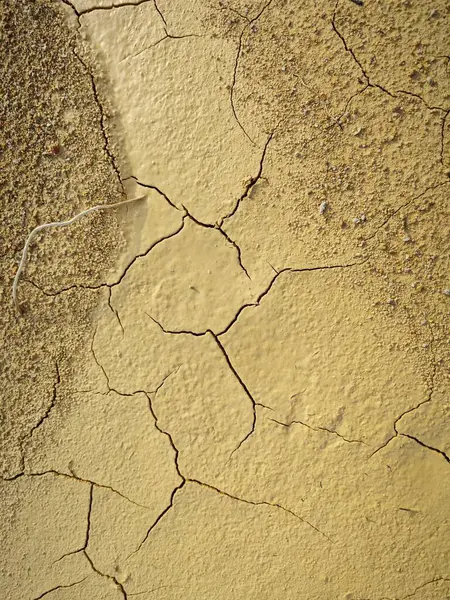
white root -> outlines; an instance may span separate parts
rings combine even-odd
[[[12,296],[13,302],[16,308],[19,309],[19,305],[17,299],[17,291],[20,277],[25,265],[29,247],[32,240],[36,234],[45,229],[56,227],[64,227],[70,225],[83,216],[95,211],[111,209],[120,206],[146,198],[146,196],[142,195],[137,197],[110,204],[98,205],[85,210],[66,221],[47,223],[35,227],[30,233],[24,245],[20,262],[12,286]]]

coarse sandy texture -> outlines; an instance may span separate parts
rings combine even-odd
[[[450,597],[450,259],[450,112],[449,5],[443,1],[387,3],[376,0],[227,0],[1,0],[1,278],[2,326],[1,387],[1,597],[9,600],[224,599],[285,600],[444,600]],[[92,205],[115,202],[143,193],[145,200],[85,217],[69,228],[42,232],[33,244],[19,288],[20,315],[11,306],[11,286],[26,236],[37,224],[69,218]]]

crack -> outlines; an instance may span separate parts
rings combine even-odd
[[[160,39],[154,43],[144,48],[137,53],[128,55],[121,59],[117,64],[119,64],[129,59],[135,58],[139,56],[146,51],[151,49],[155,47],[164,41],[168,39],[175,40],[190,38],[199,38],[203,36],[196,34],[187,34],[176,36],[177,35],[172,35],[165,31],[165,35]]]
[[[441,455],[449,464],[450,462],[450,457],[443,451],[439,449],[432,446],[426,444],[419,439],[409,434],[404,433],[400,433],[397,435],[408,438],[414,441],[423,447]]]
[[[440,136],[441,136],[440,143],[440,161],[443,167],[445,167],[445,159],[444,161],[445,153],[445,135],[446,121],[450,113],[450,110],[448,110],[443,117],[442,120]]]
[[[244,191],[240,197],[237,200],[232,210],[226,215],[221,218],[218,223],[218,227],[221,228],[223,225],[224,221],[229,219],[234,216],[238,209],[240,205],[240,203],[248,197],[256,183],[261,179],[263,168],[264,163],[268,147],[274,135],[273,131],[268,137],[265,143],[261,157],[258,170],[256,176],[250,178],[247,183]]]
[[[160,426],[158,417],[154,409],[152,399],[152,394],[156,399],[156,395],[170,377],[177,373],[180,367],[178,367],[167,374],[162,380],[153,392],[149,392],[142,390],[137,391],[132,395],[142,393],[147,397],[149,410],[154,420],[155,427],[162,435],[166,436],[174,453],[174,462],[177,474],[180,477],[181,481],[172,491],[170,496],[169,503],[157,517],[147,531],[144,537],[137,547],[127,558],[128,559],[139,551],[150,535],[150,534],[164,517],[173,507],[176,494],[183,488],[186,483],[186,479],[180,470],[179,463],[179,451],[174,442],[172,435]]]
[[[20,451],[21,455],[20,460],[20,472],[10,478],[3,479],[10,481],[16,479],[24,474],[25,466],[25,458],[28,446],[34,433],[50,415],[55,405],[57,396],[57,388],[60,384],[61,380],[60,375],[58,362],[55,358],[56,379],[53,384],[52,395],[50,402],[41,418],[38,421],[22,439],[20,445]]]
[[[127,560],[132,556],[138,552],[142,547],[149,537],[151,532],[156,528],[159,523],[169,511],[173,508],[174,504],[173,505],[176,494],[185,486],[187,480],[183,476],[183,479],[180,484],[173,489],[170,498],[168,506],[161,512],[146,533],[143,539],[139,544],[137,548],[127,557]]]
[[[398,431],[397,425],[405,415],[409,414],[417,410],[422,406],[432,401],[437,373],[436,354],[435,356],[434,345],[435,341],[433,329],[429,323],[429,327],[431,336],[430,347],[433,358],[432,365],[429,377],[429,388],[427,397],[416,405],[406,410],[397,417],[396,418],[393,424],[394,434],[384,443],[373,452],[370,454],[369,458],[371,458],[390,443],[394,439],[400,435],[406,435]]]
[[[129,502],[141,508],[149,509],[149,507],[138,503],[133,500],[109,485],[99,483],[89,479],[83,478],[75,474],[72,468],[69,466],[70,474],[50,469],[40,472],[22,472],[9,478],[3,478],[4,481],[9,481],[16,480],[23,477],[42,477],[48,475],[52,475],[56,477],[60,477],[74,480],[103,489],[111,491]]]
[[[314,427],[308,424],[298,420],[293,420],[288,423],[285,423],[269,417],[269,421],[270,420],[284,427],[289,429],[293,424],[299,424],[315,432],[322,431],[326,432],[330,434],[335,435],[342,439],[344,441],[350,443],[354,443],[368,445],[367,443],[361,440],[349,439],[345,437],[336,431],[320,426]]]
[[[70,0],[61,0],[61,2],[70,8],[73,12],[76,17],[78,25],[76,30],[79,30],[81,26],[80,18],[81,14],[80,13],[75,6]]]
[[[118,165],[115,156],[111,150],[108,136],[106,132],[105,123],[105,113],[101,102],[93,73],[86,63],[76,51],[75,48],[72,48],[73,53],[83,67],[90,80],[94,99],[99,111],[100,117],[99,123],[104,143],[103,149],[109,160],[110,164],[116,175],[122,191],[122,195],[126,198],[126,194]],[[78,19],[83,13],[83,12],[78,12]]]
[[[227,333],[238,320],[242,312],[247,308],[255,307],[259,306],[263,298],[268,294],[279,277],[285,273],[299,273],[317,271],[332,269],[348,268],[364,264],[369,259],[365,259],[358,262],[341,265],[333,265],[317,267],[303,268],[296,268],[286,267],[276,272],[266,289],[262,291],[253,303],[247,303],[241,306],[233,318],[225,328],[219,332],[214,334],[219,337]]]
[[[146,315],[148,317],[160,328],[163,333],[173,335],[190,335],[196,337],[202,337],[208,334],[210,331],[209,329],[202,332],[196,332],[188,330],[169,330],[164,328],[162,324],[155,319],[155,318],[145,311],[143,311]]]
[[[219,232],[225,240],[235,248],[238,262],[240,267],[244,272],[247,278],[251,279],[250,275],[245,267],[242,262],[242,255],[241,250],[237,243],[229,237],[229,236],[222,228],[218,223],[214,224],[205,223],[199,220],[191,214],[185,206],[181,205],[184,210],[186,215],[192,222],[201,227],[214,230]]]
[[[78,11],[78,15],[81,16],[92,12],[99,11],[108,11],[125,7],[136,7],[146,3],[150,2],[154,4],[156,9],[156,2],[153,0],[136,0],[136,2],[127,1],[118,3],[114,3],[114,1],[112,5],[104,6],[94,6]],[[61,0],[67,4],[71,4],[67,0]]]
[[[91,483],[89,491],[88,503],[87,518],[87,523],[84,542],[82,547],[72,551],[70,551],[64,554],[58,559],[51,564],[55,564],[59,562],[68,556],[77,554],[85,551],[89,543],[90,530],[91,522],[91,517],[93,501],[93,492],[95,484]]]
[[[407,600],[408,598],[412,598],[418,591],[427,586],[441,581],[450,581],[450,579],[449,578],[441,577],[437,577],[422,584],[415,588],[413,592],[404,596],[393,598],[384,597],[379,600]],[[364,599],[360,598],[356,600],[370,600],[366,598]]]
[[[154,185],[144,183],[138,180],[138,178],[132,175],[123,180],[126,181],[132,179],[140,186],[145,188],[150,189],[156,192],[173,208],[178,211],[183,212],[183,210],[174,203],[170,199],[160,188]]]
[[[124,600],[127,600],[128,597],[125,589],[122,583],[119,582],[117,578],[108,574],[101,572],[95,565],[88,553],[87,550],[83,550],[83,553],[90,565],[93,571],[98,575],[113,582],[118,590],[119,590]]]
[[[210,334],[215,341],[223,356],[229,368],[250,401],[252,406],[253,415],[251,429],[239,443],[237,447],[231,452],[230,458],[255,431],[257,417],[256,406],[260,406],[267,409],[272,410],[271,408],[261,403],[255,401],[248,388],[234,367],[224,347],[214,332],[209,329],[204,332],[199,333],[186,330],[178,331],[173,331],[167,330],[155,319],[151,315],[144,311],[147,316],[166,334],[175,335],[190,335],[196,337],[202,337]],[[172,440],[171,441],[174,450],[175,448]],[[152,410],[152,414],[155,416]]]
[[[335,118],[336,123],[340,128],[342,131],[343,127],[341,121],[347,113],[349,107],[354,98],[365,93],[368,88],[370,87],[368,83],[367,85],[350,96],[347,100],[346,104],[342,113]],[[324,130],[326,131],[325,132],[329,129],[328,128]],[[308,139],[308,143],[310,142]],[[318,138],[313,138],[316,139]]]
[[[249,135],[240,121],[238,117],[234,101],[234,90],[236,83],[237,73],[239,65],[239,62],[242,50],[242,43],[243,37],[247,29],[257,21],[262,15],[265,10],[269,7],[273,0],[269,0],[263,7],[257,15],[252,19],[246,19],[247,21],[246,25],[243,28],[239,37],[238,48],[233,71],[232,83],[230,89],[230,100],[232,112],[238,125],[250,142],[254,145],[256,145],[254,141]]]
[[[196,337],[202,337],[209,333],[217,338],[227,333],[238,320],[242,312],[247,308],[255,307],[259,306],[262,300],[270,291],[278,278],[285,273],[299,273],[326,270],[331,269],[348,268],[364,264],[368,259],[366,258],[358,262],[341,265],[333,265],[317,267],[299,268],[286,267],[278,271],[273,267],[275,274],[266,289],[262,291],[253,303],[247,303],[241,306],[233,318],[225,328],[218,332],[214,332],[209,328],[203,331],[198,332],[190,330],[171,330],[167,329],[151,315],[145,311],[144,312],[165,334],[178,335],[190,335]]]
[[[406,411],[395,420],[394,425],[395,435],[391,436],[385,443],[374,451],[369,457],[369,459],[371,458],[381,450],[387,446],[390,442],[398,437],[405,437],[414,441],[418,444],[423,447],[439,454],[450,464],[450,457],[443,451],[433,446],[426,444],[416,437],[412,435],[407,433],[399,432],[397,428],[397,424],[404,415],[416,410],[425,403],[431,401],[428,399],[423,401],[416,406]]]
[[[154,395],[155,398],[160,389],[164,386],[165,382],[173,375],[177,373],[180,367],[178,367],[172,371],[165,376],[154,392],[143,392],[147,398],[150,412],[154,420],[155,427],[159,432],[167,437],[174,453],[174,461],[177,473],[179,477],[183,480],[185,479],[180,470],[179,463],[179,451],[174,442],[172,435],[167,431],[163,429],[159,424],[159,419],[154,409],[152,400],[151,395]]]
[[[59,585],[51,589],[44,592],[35,598],[34,600],[39,600],[52,593],[61,589],[65,589],[73,587],[83,582],[88,578],[84,576],[84,578],[71,584],[63,585]]]
[[[253,501],[235,496],[220,489],[210,484],[195,479],[187,478],[186,481],[214,491],[219,494],[234,500],[240,502],[254,506],[266,506],[279,509],[291,515],[302,522],[306,524],[329,541],[335,543],[328,535],[323,532],[310,522],[289,509],[277,503],[272,503],[265,501]]]
[[[115,316],[116,317],[122,332],[122,338],[124,335],[124,328],[120,318],[119,312],[113,307],[111,302],[112,298],[112,289],[110,286],[108,289],[109,294],[108,295],[108,305],[112,312]]]
[[[108,393],[111,391],[117,391],[110,387],[110,382],[108,374],[107,374],[105,369],[98,359],[95,352],[94,347],[95,338],[98,330],[98,324],[96,324],[90,347],[91,353],[93,357],[95,362],[102,372],[106,380],[106,384],[108,389]]]
[[[57,388],[61,382],[59,367],[57,360],[55,360],[56,379],[53,384],[52,396],[50,403],[46,409],[44,413],[37,423],[32,428],[29,432],[27,436],[27,440],[29,441],[34,433],[50,415],[51,412],[54,408],[57,396]]]
[[[358,66],[362,74],[366,81],[368,86],[371,85],[369,78],[365,70],[352,49],[348,45],[344,37],[338,29],[336,25],[336,17],[339,1],[337,0],[335,6],[332,18],[331,25],[333,30],[340,39],[344,47],[345,51],[349,53],[352,57],[354,61]]]
[[[428,103],[423,97],[416,93],[404,90],[396,90],[394,94],[389,94],[393,97],[397,97],[396,96],[395,94],[402,94],[410,96],[418,99],[425,105],[428,110],[433,111],[439,110],[440,111],[444,112],[448,112],[447,110],[442,107],[438,106],[432,106],[428,104]]]
[[[234,453],[240,449],[242,445],[246,442],[255,431],[256,428],[257,416],[256,408],[257,404],[248,388],[233,365],[224,347],[216,335],[212,331],[210,332],[222,354],[230,370],[250,401],[252,408],[252,421],[250,430],[231,453],[230,458],[232,457]]]
[[[167,23],[165,18],[162,12],[158,6],[157,1],[155,0],[153,0],[155,9],[158,13],[164,25],[164,27],[167,27]]]
[[[219,8],[223,10],[232,12],[242,19],[246,21],[250,24],[251,22],[249,17],[245,15],[244,15],[234,8],[230,6],[226,6],[222,4],[223,3],[219,1]]]
[[[131,394],[121,394],[128,396],[142,393],[148,398],[148,406],[154,420],[155,428],[163,435],[167,437],[174,453],[174,462],[177,473],[181,480],[180,484],[176,486],[171,493],[168,505],[163,509],[149,528],[144,537],[137,547],[127,558],[128,559],[139,551],[147,540],[152,532],[174,506],[174,501],[177,494],[184,488],[187,483],[192,483],[207,488],[231,499],[254,506],[267,506],[281,510],[293,516],[313,529],[334,544],[332,539],[307,520],[279,504],[262,501],[257,502],[237,497],[225,492],[214,486],[200,481],[194,478],[188,478],[182,472],[179,465],[179,456],[180,452],[176,445],[170,432],[162,428],[159,423],[159,418],[155,411],[152,400],[152,395],[155,399],[157,394],[165,384],[167,380],[178,372],[180,365],[164,377],[153,392],[138,390]],[[90,515],[92,504],[92,492],[93,486],[106,487],[92,482],[87,482],[92,484],[88,515],[88,524],[84,547],[78,551],[82,550],[90,563],[92,568],[101,575],[104,575],[96,570],[86,550],[89,541],[90,521]],[[247,389],[232,365],[225,351],[217,338],[216,341],[223,352],[229,366],[244,389],[251,400],[254,402]],[[117,584],[117,580],[110,578]],[[130,596],[139,594],[130,594]]]
[[[427,586],[440,581],[450,581],[450,578],[438,577],[426,582],[425,583],[418,586],[412,593],[407,595],[401,598],[403,599],[400,600],[405,600],[413,596],[421,589]]]
[[[364,241],[367,242],[376,236],[379,231],[400,211],[408,206],[415,201],[419,199],[429,192],[429,191],[434,190],[446,185],[450,185],[448,181],[445,181],[428,187],[424,190],[418,195],[410,199],[402,204],[391,213],[370,235],[364,238]]]
[[[403,90],[397,90],[393,93],[380,84],[372,81],[358,58],[353,50],[348,44],[344,36],[337,27],[336,22],[336,18],[339,2],[339,0],[336,0],[335,6],[331,23],[333,30],[340,39],[344,47],[345,51],[351,55],[354,61],[358,66],[367,83],[367,87],[378,89],[393,98],[397,98],[399,94],[405,94],[417,98],[426,106],[428,110],[439,110],[445,112],[449,112],[441,106],[432,106],[419,94]],[[356,0],[358,4],[360,0]]]
[[[124,269],[122,273],[117,280],[112,283],[103,283],[96,285],[74,284],[53,292],[46,291],[33,281],[27,279],[26,281],[34,286],[47,296],[54,297],[72,290],[74,289],[97,290],[104,288],[112,288],[120,285],[130,269],[137,260],[145,257],[157,246],[161,243],[175,236],[182,231],[185,223],[185,219],[187,215],[184,215],[181,225],[173,232],[160,238],[151,244],[149,248],[142,253],[135,255],[133,258]]]
[[[140,592],[128,593],[129,597],[142,595],[145,594],[149,594],[160,590],[170,588],[175,586],[168,585],[164,585],[158,587],[147,590],[141,591]]]
[[[151,245],[147,250],[142,253],[136,255],[129,263],[125,268],[123,272],[117,281],[108,285],[111,287],[119,286],[127,274],[129,270],[138,259],[146,257],[153,249],[161,243],[175,236],[181,232],[184,227],[185,221],[186,216],[183,216],[182,222],[180,226],[173,232],[160,238],[153,243]]]
[[[238,262],[240,267],[244,272],[247,277],[247,278],[251,280],[251,277],[248,272],[242,261],[242,255],[241,250],[237,243],[233,240],[230,237],[224,230],[217,226],[217,230],[221,233],[228,243],[232,245],[235,248],[237,255]]]

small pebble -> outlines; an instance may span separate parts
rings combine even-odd
[[[446,289],[444,289],[443,292],[445,295],[450,297],[450,289],[448,288]]]
[[[322,216],[326,211],[328,207],[328,205],[326,201],[323,201],[320,206],[319,211],[319,212]]]

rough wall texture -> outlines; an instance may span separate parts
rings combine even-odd
[[[442,600],[450,598],[450,379],[449,368],[450,260],[450,106],[449,7],[445,1],[209,0],[4,0],[0,1],[2,126],[1,286],[3,350],[1,360],[1,597],[10,600],[149,599]],[[36,224],[68,218],[93,205],[144,193],[145,201],[85,217],[69,228],[42,233],[33,244],[19,288],[20,314],[11,306],[10,288],[27,234]]]

